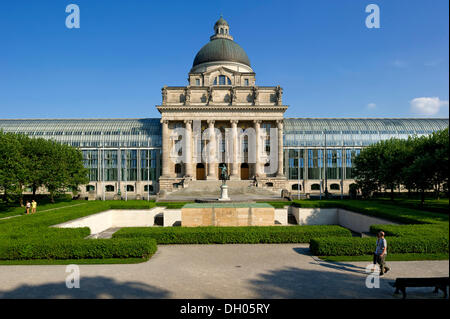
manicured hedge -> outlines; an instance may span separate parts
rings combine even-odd
[[[417,236],[426,237],[443,236],[449,238],[449,225],[444,223],[438,224],[430,224],[408,225],[372,225],[370,228],[371,233],[375,234],[380,231],[384,232],[386,236],[402,237],[407,236]]]
[[[56,240],[50,239],[42,241],[20,240],[12,240],[0,242],[0,260],[18,260],[41,259],[93,259],[116,258],[145,258],[150,256],[156,252],[157,248],[155,240],[148,238],[140,238],[140,240],[124,239],[72,239]]]
[[[376,246],[376,238],[344,238],[330,237],[328,238],[316,238],[311,240],[310,244],[310,248],[313,254],[319,256],[349,256],[368,255],[373,254]],[[393,253],[449,253],[449,240],[443,236],[425,237],[415,236],[417,237],[409,236],[407,237],[392,237],[387,240],[388,246],[387,245],[388,254]]]
[[[343,227],[331,225],[332,226],[267,226],[223,227],[183,227],[159,228],[155,227],[151,228],[124,228],[113,234],[113,238],[154,238],[158,244],[223,244],[252,243],[308,243],[312,238],[316,238],[332,236],[337,237],[352,237],[351,232]]]

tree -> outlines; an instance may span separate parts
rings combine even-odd
[[[370,197],[372,193],[378,189],[380,185],[379,176],[380,175],[379,168],[380,168],[379,164],[381,155],[380,153],[382,149],[381,149],[380,145],[375,144],[365,149],[355,158],[353,171],[358,188],[361,189],[362,196],[365,198]]]
[[[17,194],[21,192],[19,181],[22,175],[24,167],[24,162],[22,156],[22,147],[18,138],[17,135],[10,133],[4,133],[0,130],[0,189],[3,193],[3,197],[4,201],[8,202],[12,201]]]
[[[75,190],[82,184],[88,183],[87,172],[83,165],[82,156],[81,151],[70,146],[61,144],[53,141],[40,138],[36,139],[21,135],[10,133],[4,133],[0,131],[0,189],[3,193],[4,200],[11,201],[18,197],[22,205],[22,195],[24,187],[31,186],[35,196],[38,187],[45,186],[50,194],[51,200],[54,201],[55,195],[62,193],[68,190]]]
[[[448,162],[449,140],[449,133],[448,128],[427,136],[417,137],[409,137],[408,140],[392,139],[374,144],[362,150],[359,156],[356,158],[354,170],[357,184],[362,191],[364,197],[370,196],[375,190],[383,187],[391,190],[391,199],[394,199],[394,188],[404,185],[410,192],[413,188],[421,192],[421,202],[423,203],[426,191],[434,189],[435,193],[438,198],[442,187],[448,188]]]

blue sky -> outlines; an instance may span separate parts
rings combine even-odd
[[[230,25],[230,32],[247,53],[256,74],[257,86],[281,85],[284,89],[283,102],[289,106],[286,117],[448,117],[449,83],[449,0],[353,0],[267,1],[261,0],[183,1],[29,0],[25,1],[2,1],[0,8],[0,118],[127,118],[160,117],[155,107],[161,100],[161,87],[187,85],[187,76],[197,51],[208,42],[215,22],[222,13]],[[65,7],[71,3],[78,4],[81,12],[80,29],[68,29],[65,25],[66,16]],[[372,3],[379,5],[381,29],[367,29],[365,7]]]

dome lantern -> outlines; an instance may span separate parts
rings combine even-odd
[[[229,33],[229,25],[227,21],[223,19],[222,14],[219,19],[215,24],[214,26],[214,30],[215,34],[209,39],[213,40],[219,38],[225,38],[231,40],[233,40],[233,38]]]
[[[229,65],[239,63],[240,65],[248,68],[248,72],[252,72],[249,59],[245,51],[237,44],[229,33],[229,23],[221,16],[214,25],[215,34],[210,37],[210,42],[202,47],[195,57],[193,64],[193,68],[191,71],[197,70],[197,66],[206,63],[213,63],[215,62]]]

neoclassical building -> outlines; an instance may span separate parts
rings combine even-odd
[[[251,185],[276,192],[286,189],[296,194],[320,194],[325,191],[336,194],[346,194],[353,180],[352,169],[354,159],[365,146],[393,137],[406,138],[411,135],[426,135],[449,126],[449,119],[335,118],[284,118],[288,106],[283,103],[283,89],[276,83],[272,86],[258,86],[255,73],[246,53],[234,40],[230,32],[230,25],[221,17],[214,25],[214,33],[197,54],[188,75],[187,86],[162,87],[162,102],[155,106],[162,116],[157,119],[35,119],[0,120],[0,128],[6,132],[13,132],[51,139],[82,149],[85,166],[89,169],[90,184],[81,187],[81,196],[94,199],[108,199],[119,196],[129,198],[144,198],[159,193],[171,194],[183,189],[219,183],[220,174],[225,168],[233,185]]]
[[[282,102],[282,88],[278,86],[256,86],[255,73],[245,52],[233,39],[227,22],[221,17],[214,26],[214,33],[207,44],[200,49],[196,56],[188,76],[188,85],[181,87],[163,87],[162,92],[162,103],[156,107],[161,114],[162,132],[162,173],[159,184],[160,188],[169,191],[183,179],[183,184],[192,180],[218,180],[220,171],[225,167],[232,180],[248,180],[255,177],[261,180],[262,184],[272,183],[275,188],[283,188],[286,180],[283,168],[283,115],[287,108]],[[176,162],[175,157],[179,156],[172,151],[177,140],[172,131],[179,126],[186,130],[185,138],[188,143],[183,143],[186,154],[183,163]],[[277,152],[277,171],[270,174],[264,173],[264,165],[267,165],[269,152]],[[269,150],[269,136],[262,138],[263,133],[269,132],[270,128],[277,128],[279,137],[276,150]],[[238,132],[246,130],[251,127],[252,136],[240,136]],[[200,135],[204,133],[206,128],[208,137],[203,139]],[[233,136],[230,141],[225,138],[227,132]],[[206,151],[211,158],[206,157],[201,153]],[[197,124],[197,130],[193,130],[193,124]],[[255,157],[250,155],[255,150]]]

